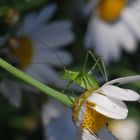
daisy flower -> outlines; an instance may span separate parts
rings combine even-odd
[[[101,139],[99,138],[104,139],[102,135],[104,134],[103,131],[108,131],[105,127],[108,118],[117,119],[124,119],[127,117],[128,111],[127,107],[123,101],[136,101],[140,100],[140,95],[134,91],[129,89],[125,89],[112,85],[116,83],[122,84],[130,82],[137,80],[140,80],[140,76],[132,76],[134,77],[129,77],[116,79],[108,82],[96,90],[94,91],[91,90],[86,92],[83,94],[77,99],[73,108],[73,120],[78,128],[79,128],[82,134],[81,133],[82,140],[87,140],[92,138],[96,140]],[[113,139],[116,139],[112,137],[114,136],[109,136]],[[108,135],[106,136],[112,135],[108,133]]]
[[[16,38],[11,38],[9,41],[12,50],[11,52],[14,58],[15,57],[19,63],[19,67],[25,71],[25,72],[38,80],[43,81],[50,83],[57,84],[60,78],[56,72],[52,67],[53,65],[55,66],[62,67],[62,65],[58,59],[55,54],[57,54],[63,61],[64,65],[69,65],[72,59],[72,58],[70,54],[62,49],[62,47],[66,46],[74,41],[74,36],[71,30],[72,25],[70,21],[64,20],[60,20],[52,22],[49,22],[49,20],[53,15],[56,9],[56,5],[54,4],[50,4],[52,5],[47,6],[41,10],[42,11],[38,14],[33,12],[27,15],[22,25],[19,29],[16,34]],[[42,62],[47,64],[40,65],[30,64],[33,62]],[[51,51],[48,47],[52,48],[55,52],[55,53]]]
[[[72,24],[70,21],[66,20],[60,20],[49,22],[50,19],[54,14],[57,8],[55,4],[49,4],[51,5],[47,6],[40,11],[40,13],[33,12],[27,15],[24,20],[22,26],[19,28],[14,37],[10,37],[9,40],[10,51],[11,59],[15,59],[18,65],[18,67],[31,76],[36,79],[40,81],[45,83],[63,87],[66,83],[62,80],[58,73],[54,68],[53,66],[57,67],[59,68],[64,66],[62,65],[67,65],[71,63],[72,59],[71,55],[66,51],[63,48],[74,41],[74,35],[71,29],[72,28]],[[13,97],[18,97],[12,94],[20,94],[20,93],[15,92],[20,90],[14,90],[16,89],[20,89],[19,84],[14,84],[17,83],[12,80],[10,82],[12,82],[10,88],[5,88],[7,87],[3,86],[2,87],[3,94],[5,91],[7,97],[9,92],[9,97],[12,101],[11,102],[13,103]],[[16,98],[15,101],[19,101],[20,96],[19,95],[17,100]],[[57,56],[62,60],[63,64],[60,61]],[[34,63],[44,63],[42,64],[32,64]],[[15,91],[11,94],[11,91],[11,90]],[[8,84],[9,86],[9,81],[8,80]],[[3,83],[7,83],[7,81]],[[14,104],[18,104],[20,103],[16,103]]]
[[[91,0],[85,9],[85,13],[93,12],[89,22],[85,40],[85,46],[88,48],[93,48],[97,54],[102,56],[105,62],[108,63],[113,60],[116,61],[120,58],[122,49],[130,53],[134,52],[136,49],[136,43],[137,39],[140,39],[140,14],[139,16],[140,10],[140,0]]]

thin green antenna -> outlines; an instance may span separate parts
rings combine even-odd
[[[45,43],[38,38],[33,35],[33,38],[42,44],[43,44],[43,46],[48,48],[50,51],[54,53],[62,65],[64,69],[65,71],[66,69],[66,68],[63,62],[59,56],[55,51],[53,48],[49,47],[50,46],[46,43]]]
[[[60,63],[62,64],[62,66],[63,66],[64,70],[68,74],[69,79],[71,78],[69,77],[70,76],[65,65],[64,65],[63,61],[61,59],[59,56],[55,51],[53,48],[49,47],[49,45],[47,43],[45,43],[39,39],[38,37],[35,36],[35,35],[32,33],[32,37],[33,37],[33,39],[37,40],[38,42],[40,42],[41,44],[43,44],[44,47],[47,47],[51,52],[54,53],[55,55],[58,59]],[[63,89],[62,93],[64,93],[64,91],[69,87],[68,85],[70,83],[70,86],[72,81],[70,80],[68,82],[67,86]],[[32,64],[40,63],[40,62],[34,62]],[[45,63],[45,64],[50,64],[50,63]],[[42,63],[42,62],[41,62]],[[44,63],[44,62],[43,62]]]

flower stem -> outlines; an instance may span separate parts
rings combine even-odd
[[[74,97],[69,96],[57,91],[42,83],[34,79],[30,76],[26,74],[20,70],[19,70],[4,60],[0,58],[0,66],[4,69],[17,77],[28,84],[36,88],[49,96],[50,96],[56,99],[66,105],[70,107],[74,106],[73,105],[74,99]]]

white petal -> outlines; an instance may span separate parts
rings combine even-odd
[[[140,95],[136,92],[132,90],[129,89],[124,89],[126,92],[134,95],[133,98],[131,101],[133,100],[133,101],[139,101],[140,100]],[[135,98],[134,97],[135,96]],[[130,100],[129,101],[130,101]]]
[[[138,10],[138,13],[140,10],[140,8],[139,4],[140,6],[140,1],[138,0],[134,2],[133,5],[133,9]],[[139,13],[137,14],[139,15]],[[139,16],[139,17],[140,17],[140,16]]]
[[[57,72],[52,69],[52,68],[47,65],[43,64],[45,65],[33,65],[34,67],[35,68],[31,70],[36,70],[36,75],[38,74],[41,80],[41,82],[53,83],[57,83],[57,82],[59,78]],[[35,76],[35,75],[31,75],[33,74],[31,73],[30,72],[31,76]],[[35,78],[37,77],[32,77]]]
[[[96,17],[92,17],[89,23],[88,28],[86,35],[85,42],[86,47],[90,48],[91,47],[95,47],[93,48],[98,55],[102,56],[104,61],[107,63],[108,63],[113,60],[118,60],[120,57],[120,47],[117,40],[116,36],[118,35],[114,25],[107,24]]]
[[[104,84],[105,85],[118,84],[120,85],[130,83],[137,81],[140,81],[140,75],[134,75],[136,76],[131,76],[119,78],[112,80]]]
[[[88,131],[84,129],[84,130],[80,128],[78,128],[77,132],[78,130],[78,140],[100,140],[94,133],[93,135],[88,132]]]
[[[127,24],[129,28],[133,30],[132,31],[139,39],[140,37],[140,27],[139,29],[140,25],[140,24],[138,20],[139,20],[136,16],[135,18],[135,13],[131,10],[129,9],[127,9],[123,12],[122,17],[123,20],[126,24],[126,26]]]
[[[2,92],[1,93],[7,98],[10,103],[16,107],[19,107],[21,103],[21,86],[17,83],[13,81],[7,79],[2,82],[0,88],[1,86],[1,90]]]
[[[53,4],[50,4],[44,7],[40,12],[36,19],[34,29],[40,26],[42,25],[40,24],[42,24],[49,20],[54,14],[57,8],[57,6],[54,2]]]
[[[125,23],[121,21],[116,24],[116,30],[117,28],[116,33],[117,31],[118,35],[116,35],[116,37],[118,40],[120,46],[124,49],[129,52],[134,52],[136,48],[137,44],[136,46],[136,38],[129,28],[124,24]]]
[[[71,119],[71,111],[73,111],[69,108],[64,108],[64,109],[60,116],[54,119],[47,125],[45,125],[43,131],[44,131],[44,135],[47,136],[43,139],[46,140],[77,140],[76,135],[76,130],[74,125]],[[57,109],[56,105],[55,107],[54,105],[55,109]]]
[[[97,93],[93,93],[92,96],[90,96],[87,100],[90,102],[92,102],[96,104],[96,106],[91,108],[93,108],[93,109],[102,114],[110,118],[118,119],[122,119],[126,118],[128,111],[127,107],[126,106],[122,101],[115,99],[107,97],[103,95]]]
[[[71,23],[70,21],[59,21],[51,23],[46,26],[43,27],[39,29],[36,33],[37,38],[41,40],[45,44],[50,47],[53,48],[59,48],[64,46],[68,44],[73,42],[74,40],[74,35],[71,29],[72,24]]]
[[[38,14],[36,12],[32,12],[27,15],[24,20],[23,24],[19,30],[18,30],[17,34],[20,35],[27,34],[25,35],[29,34],[30,35],[35,32],[35,30],[39,28],[41,25],[42,24],[46,21],[50,19],[48,18],[51,18],[54,13],[56,9],[56,5],[54,4],[50,4],[50,5],[46,7]]]
[[[40,72],[39,72],[37,68],[36,70],[36,64],[30,64],[30,66],[27,66],[29,67],[25,70],[24,71],[29,75],[35,79],[41,81],[42,81],[42,76],[40,76]]]
[[[51,119],[58,118],[56,117],[60,116],[64,109],[64,106],[59,102],[50,98],[49,97],[49,101],[48,99],[47,102],[43,104],[42,111],[42,117],[43,125],[48,125],[51,120]],[[57,105],[57,109],[56,107]]]
[[[18,30],[17,35],[20,35],[18,36],[22,35],[26,35],[31,34],[31,33],[33,30],[33,25],[35,20],[37,16],[38,15],[34,12],[31,13],[26,16],[22,25]]]
[[[37,50],[39,51],[34,54],[33,62],[40,62],[41,65],[41,63],[44,64],[42,63],[46,64],[44,63],[51,65],[55,65],[61,67],[68,65],[72,61],[72,57],[71,56],[68,52],[64,51],[57,51],[53,52],[47,51],[49,52],[41,51]]]
[[[122,100],[129,101],[135,101],[139,99],[140,98],[139,94],[131,90],[130,89],[128,93],[128,91],[113,85],[104,85],[100,88],[99,88],[97,92],[99,92],[109,97],[110,97]]]
[[[27,73],[31,76],[37,80],[38,80],[45,83],[52,84],[55,86],[63,88],[66,87],[67,83],[66,81],[62,80],[60,76],[53,68],[48,65],[42,64],[43,65],[36,64],[32,64],[32,66],[30,66],[27,70],[26,68],[26,73]]]
[[[79,128],[80,127],[83,120],[84,115],[85,111],[85,107],[83,106],[82,106],[79,111],[78,116],[78,120],[77,118],[76,124]]]

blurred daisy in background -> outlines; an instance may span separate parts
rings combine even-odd
[[[48,84],[52,84],[55,86],[59,86],[64,87],[65,83],[64,80],[61,80],[60,74],[55,70],[53,66],[58,67],[58,68],[63,67],[63,65],[67,65],[71,63],[72,59],[72,56],[66,51],[62,48],[74,41],[74,35],[71,29],[72,28],[72,24],[70,21],[66,20],[60,20],[49,22],[50,19],[54,14],[57,8],[58,7],[54,4],[50,4],[41,10],[40,13],[33,12],[27,15],[24,20],[22,26],[21,26],[13,37],[9,37],[8,44],[9,42],[9,47],[11,59],[14,59],[17,64],[18,68],[19,68],[34,78],[42,82],[44,82]],[[8,80],[8,82],[7,79],[1,84],[2,86],[1,87],[3,94],[9,98],[10,102],[17,106],[19,106],[21,98],[19,91],[21,91],[21,86],[12,80]],[[60,61],[56,54],[58,55],[63,62],[63,64]],[[44,63],[42,64],[38,64],[39,63]],[[51,49],[47,48],[50,47]]]
[[[55,4],[50,4],[52,5],[47,6],[41,10],[40,14],[34,13],[28,14],[25,18],[25,19],[21,27],[17,32],[15,38],[11,38],[9,39],[9,43],[11,47],[11,55],[16,58],[19,63],[19,67],[34,78],[43,82],[46,82],[52,84],[52,83],[56,85],[60,82],[60,78],[57,72],[52,68],[53,64],[54,66],[63,67],[63,65],[55,54],[57,54],[65,65],[71,64],[70,63],[72,59],[72,58],[70,54],[62,49],[62,47],[71,43],[74,41],[74,36],[72,31],[71,30],[72,25],[70,21],[64,20],[60,20],[52,22],[49,22],[49,20],[52,16],[57,8]],[[38,65],[32,64],[30,63],[34,62],[42,62],[43,64]],[[48,48],[48,47],[53,48],[54,52]]]
[[[133,118],[128,118],[128,119],[120,121],[116,121],[114,120],[109,122],[109,127],[112,133],[117,137],[118,137],[119,140],[137,140],[139,133],[139,129],[140,125],[139,121]]]
[[[72,111],[71,109],[64,106],[59,102],[51,99],[50,99],[43,105],[42,112],[42,117],[44,136],[45,140],[58,140],[58,137],[61,140],[76,140],[76,129],[72,121],[71,116]],[[56,107],[57,105],[57,109]]]
[[[102,56],[105,62],[108,63],[111,61],[116,61],[120,59],[121,55],[121,51],[122,49],[130,53],[133,53],[136,49],[137,44],[136,44],[138,39],[140,39],[140,0],[90,0],[89,4],[87,4],[87,5],[84,12],[87,14],[91,13],[91,17],[88,26],[87,33],[86,31],[85,46],[88,48],[93,48],[96,53],[101,56]]]

